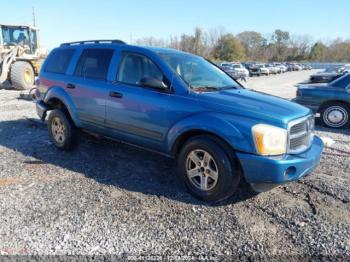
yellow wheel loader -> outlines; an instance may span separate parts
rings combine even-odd
[[[29,26],[15,25],[4,25],[0,24],[0,86],[9,85],[18,90],[30,89],[34,86],[35,78],[39,73],[42,64],[45,58],[47,53],[42,52],[39,45],[38,28]]]

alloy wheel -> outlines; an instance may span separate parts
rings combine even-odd
[[[186,162],[186,171],[188,178],[192,185],[199,189],[203,191],[208,191],[212,189],[216,186],[218,179],[219,174],[217,165],[213,157],[209,153],[201,149],[197,149],[190,152],[187,157]]]

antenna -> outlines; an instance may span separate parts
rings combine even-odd
[[[36,25],[36,21],[35,10],[33,6],[32,8],[32,14],[33,24],[34,28]]]

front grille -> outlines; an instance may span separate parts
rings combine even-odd
[[[303,117],[305,118],[295,120],[289,123],[288,128],[288,153],[293,154],[301,153],[302,152],[306,150],[310,147],[313,138],[314,124],[314,118],[313,116],[309,116],[307,117]]]

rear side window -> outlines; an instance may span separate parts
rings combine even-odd
[[[74,75],[76,76],[93,79],[102,80],[106,80],[109,67],[113,54],[113,49],[87,49],[83,51],[83,52],[76,67]]]
[[[342,77],[337,80],[336,79],[332,85],[336,87],[343,88],[347,88],[345,87],[349,86],[350,82],[350,74],[348,74]]]
[[[57,50],[53,51],[49,57],[46,65],[45,72],[61,74],[65,74],[69,65],[71,59],[75,51],[76,50],[70,49],[63,49],[61,50]]]

